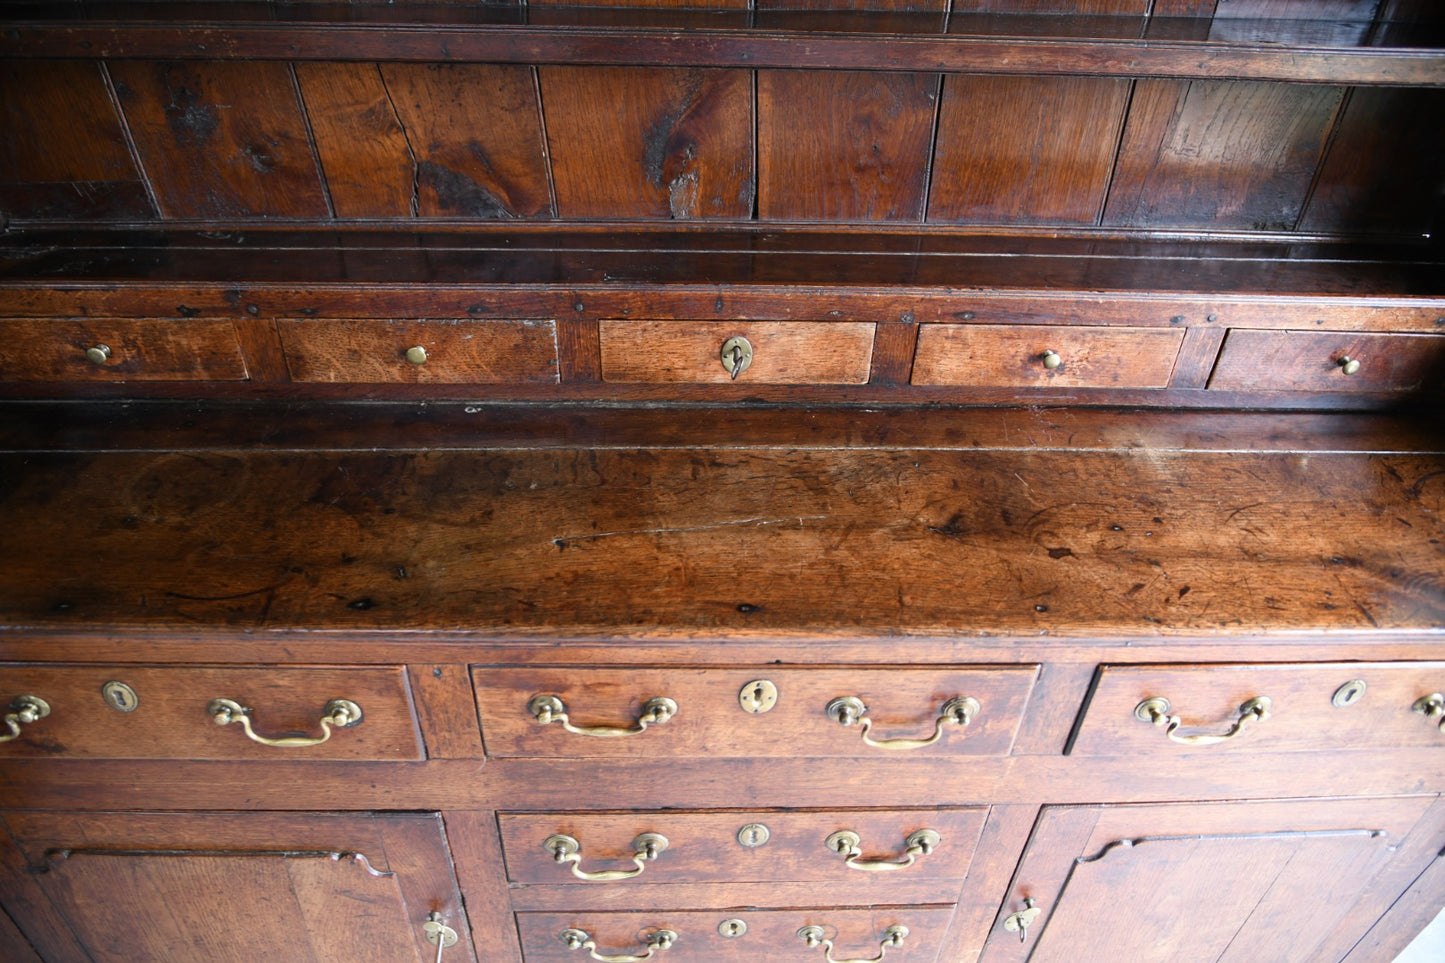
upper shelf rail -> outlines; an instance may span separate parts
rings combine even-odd
[[[1445,87],[1445,49],[1439,45],[1440,28],[1420,25],[1286,21],[1152,20],[1123,17],[1047,17],[1014,15],[957,18],[946,24],[941,15],[887,14],[605,11],[601,12],[481,8],[481,12],[419,20],[392,6],[385,17],[366,5],[359,20],[330,6],[290,10],[288,20],[239,19],[251,5],[202,8],[208,13],[227,12],[226,19],[164,19],[153,11],[197,15],[184,7],[110,8],[102,3],[86,16],[27,15],[27,7],[12,8],[0,35],[0,58],[59,58],[439,62],[829,69],[1250,80],[1378,86]]]

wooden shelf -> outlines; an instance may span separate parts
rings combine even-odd
[[[0,36],[0,57],[207,60],[355,61],[787,68],[994,74],[1277,81],[1342,85],[1445,87],[1445,55],[1438,26],[1347,21],[1260,20],[1097,16],[965,15],[799,11],[665,11],[546,7],[226,3],[185,6],[185,20],[171,4],[101,4],[57,16],[52,6],[11,8],[9,25]]]

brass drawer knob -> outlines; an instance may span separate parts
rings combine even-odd
[[[587,950],[591,958],[602,963],[641,963],[654,957],[657,952],[665,951],[673,946],[679,938],[676,932],[666,929],[659,929],[646,933],[643,938],[646,948],[642,954],[599,954],[594,938],[583,929],[569,928],[558,934],[558,939],[571,950]]]
[[[1043,367],[1049,370],[1054,370],[1060,367],[1062,363],[1062,358],[1055,350],[1046,350],[1039,356]]]
[[[528,702],[528,711],[539,724],[548,725],[554,722],[560,723],[563,729],[574,734],[595,737],[619,737],[640,734],[650,726],[664,724],[678,712],[678,704],[668,697],[653,697],[643,703],[641,712],[636,723],[627,727],[595,726],[576,726],[570,722],[566,705],[560,697],[553,695],[536,695]]]
[[[949,726],[967,727],[981,710],[978,700],[970,696],[956,696],[944,703],[935,721],[934,730],[930,736],[921,739],[899,738],[875,740],[869,736],[872,720],[867,717],[868,708],[856,695],[832,699],[825,708],[826,714],[836,722],[845,727],[856,725],[860,726],[862,742],[871,747],[890,750],[909,750],[927,747],[937,743]]]
[[[907,926],[897,925],[889,926],[884,932],[878,955],[873,957],[839,959],[832,956],[834,945],[833,940],[827,937],[826,932],[821,926],[809,925],[797,931],[797,937],[811,948],[823,947],[825,963],[877,963],[886,957],[888,949],[901,947],[909,933]]]
[[[1343,356],[1338,359],[1337,363],[1343,374],[1348,376],[1356,374],[1361,369],[1361,362],[1357,359],[1352,358],[1348,356]]]
[[[635,868],[626,870],[585,871],[580,868],[581,854],[581,844],[575,837],[564,834],[557,834],[547,837],[542,846],[558,864],[568,865],[572,874],[577,878],[589,881],[612,881],[630,879],[640,875],[646,869],[646,863],[657,859],[660,854],[668,848],[668,840],[661,834],[648,832],[641,834],[634,839],[633,843]]]
[[[208,705],[208,712],[215,724],[222,726],[239,721],[248,739],[263,745],[287,748],[316,746],[326,742],[331,738],[333,728],[348,728],[358,726],[363,720],[362,708],[356,703],[345,699],[334,699],[327,703],[319,720],[323,735],[315,737],[300,736],[268,737],[256,733],[251,722],[251,709],[233,700],[225,698],[215,698]]]
[[[420,366],[425,364],[428,359],[428,354],[424,346],[418,345],[407,348],[404,354],[406,361],[415,366]]]
[[[1268,719],[1272,708],[1272,700],[1266,696],[1258,696],[1248,700],[1239,707],[1237,717],[1226,732],[1219,734],[1202,734],[1180,735],[1178,731],[1183,723],[1179,716],[1170,714],[1171,705],[1168,699],[1161,697],[1150,697],[1136,706],[1134,713],[1136,720],[1164,729],[1169,740],[1186,745],[1211,745],[1221,743],[1235,738],[1245,731],[1247,725],[1259,723]]]
[[[1412,711],[1423,715],[1433,724],[1437,724],[1441,731],[1445,733],[1445,694],[1437,692],[1417,699],[1412,705]]]
[[[97,344],[85,349],[84,353],[87,360],[91,363],[99,366],[106,364],[112,355],[112,350],[108,345],[102,344]]]
[[[832,851],[843,857],[844,864],[852,869],[873,872],[901,870],[914,865],[919,857],[931,854],[941,842],[941,837],[935,830],[925,828],[909,834],[904,841],[904,851],[900,860],[867,860],[862,858],[861,837],[851,830],[842,830],[829,835],[824,844]]]
[[[723,342],[719,354],[722,366],[729,374],[732,380],[736,380],[741,373],[749,368],[753,360],[753,347],[746,337],[735,336],[729,338]]]
[[[0,742],[12,741],[21,735],[21,727],[47,717],[51,711],[47,702],[38,696],[30,695],[22,695],[14,698],[10,704],[10,711],[3,716],[4,726],[9,730],[7,734],[0,734]]]

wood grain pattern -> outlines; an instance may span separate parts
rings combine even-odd
[[[533,73],[529,67],[449,64],[385,64],[380,68],[395,111],[416,160],[417,210],[422,217],[463,217],[484,219],[541,218],[553,216]]]
[[[304,218],[326,217],[330,213],[288,66],[278,63],[123,61],[109,66],[125,116],[164,217],[182,218],[265,216]]]
[[[873,344],[874,324],[835,322],[817,323],[783,322],[710,322],[626,321],[606,320],[599,325],[602,379],[611,382],[754,384],[859,384],[867,382]],[[736,379],[720,362],[720,347],[731,337],[745,337],[753,347],[753,361]]]
[[[298,381],[341,382],[476,383],[553,383],[558,380],[556,327],[551,321],[319,321],[281,320],[277,324],[292,378]],[[427,354],[421,365],[409,362],[405,353],[413,347],[422,347]]]
[[[31,320],[0,321],[0,381],[112,381],[241,380],[248,376],[234,327],[229,321],[203,320],[179,322],[155,320]],[[103,365],[88,361],[86,350],[103,345],[111,350]]]
[[[301,63],[294,67],[337,218],[415,217],[420,205],[417,161],[393,106],[379,67],[373,64],[327,63]]]
[[[168,758],[278,760],[297,754],[308,759],[403,760],[424,758],[402,669],[348,668],[223,669],[119,666],[99,667],[0,666],[0,688],[7,692],[37,694],[51,705],[51,715],[25,728],[23,737],[7,746],[7,754],[20,757],[70,756],[80,758]],[[213,723],[206,706],[213,698],[229,698],[253,709],[252,724],[260,736],[324,735],[317,722],[330,699],[347,698],[361,705],[364,717],[358,726],[333,730],[331,739],[317,746],[294,748],[262,746],[249,740],[237,722],[223,727]],[[123,713],[108,707],[100,695],[102,686],[113,679],[132,686],[139,701],[134,711]]]
[[[1245,388],[1268,391],[1301,390],[1341,392],[1406,392],[1424,390],[1437,393],[1445,382],[1445,338],[1438,335],[1368,334],[1349,332],[1307,331],[1270,332],[1244,329],[1231,329],[1208,387],[1223,390]],[[1360,367],[1354,374],[1346,374],[1343,364],[1347,359],[1360,362]]]
[[[1112,169],[1118,132],[1123,123],[1130,87],[1129,81],[1085,78],[1002,78],[951,76],[945,79],[928,209],[929,220],[998,223],[1094,223],[1102,209]]]
[[[1340,88],[1237,83],[1141,81],[1137,82],[1103,223],[1136,227],[1207,227],[1219,229],[1291,230],[1298,220],[1343,92]]]
[[[682,220],[705,218],[749,219],[752,215],[754,191],[751,73],[739,71],[541,67],[539,73],[559,216],[585,218],[661,217]]]
[[[119,117],[98,64],[78,61],[34,62],[0,61],[0,126],[7,132],[0,140],[0,208],[12,218],[151,218],[156,215],[124,138]]]
[[[964,384],[1046,388],[1103,385],[1156,388],[1167,386],[1185,333],[1179,328],[1132,329],[1046,326],[1014,327],[1007,326],[922,324],[913,374],[914,384]],[[1054,369],[1046,368],[1042,357],[1048,350],[1058,354],[1062,362]]]
[[[939,78],[932,74],[882,74],[762,70],[758,72],[758,216],[764,219],[921,220],[924,210]]]

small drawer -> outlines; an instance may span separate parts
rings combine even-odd
[[[291,378],[299,382],[500,384],[507,383],[556,383],[558,378],[555,324],[551,321],[393,320],[280,320],[277,325]]]
[[[247,367],[232,323],[221,320],[58,320],[28,319],[0,321],[0,381],[237,381],[247,379]]]
[[[659,668],[472,668],[486,754],[492,757],[617,758],[684,757],[818,757],[885,758],[932,756],[1000,756],[1009,754],[1036,676],[1037,665],[998,667],[936,667],[915,669]],[[604,729],[608,736],[586,734],[592,728]],[[616,729],[631,733],[617,738]]]
[[[862,384],[869,378],[875,325],[861,322],[763,322],[625,321],[601,321],[600,344],[603,381],[619,383]]]
[[[423,754],[403,668],[249,668],[13,665],[0,667],[0,705],[12,716],[26,699],[37,700],[46,708],[33,722],[18,722],[19,736],[0,745],[0,756],[136,759],[276,759],[417,760]],[[295,739],[291,744],[267,745],[250,739],[238,713],[231,712],[229,724],[219,724],[211,703],[224,698],[248,709],[251,730],[258,739]],[[332,700],[347,700],[360,710],[360,722],[343,726],[344,715],[331,715]],[[322,726],[323,715],[334,721]]]
[[[986,817],[986,807],[882,811],[636,812],[617,814],[501,814],[499,818],[509,881],[522,885],[563,884],[598,890],[649,883],[827,883],[834,887],[863,883],[862,899],[882,899],[880,886],[888,886],[887,902],[904,903],[928,898],[942,881],[962,882]]]
[[[937,960],[953,906],[889,907],[769,910],[737,909],[643,912],[524,912],[516,914],[525,963],[575,963],[576,959],[654,958],[663,963],[821,963],[825,960],[877,960],[886,942],[888,959],[927,961]],[[670,944],[665,951],[648,952],[649,946],[665,941]],[[577,950],[592,950],[592,957]],[[761,892],[755,905],[766,897]]]
[[[942,324],[921,324],[911,382],[920,385],[967,385],[985,387],[1062,387],[1162,388],[1168,385],[1184,335],[1182,329]]]
[[[1215,390],[1389,393],[1435,389],[1445,378],[1445,336],[1315,331],[1284,331],[1236,329],[1229,331],[1208,387]]]
[[[1324,663],[1271,665],[1103,666],[1071,749],[1071,755],[1111,756],[1190,751],[1214,753],[1302,751],[1318,752],[1439,746],[1444,750],[1445,663]],[[1431,710],[1431,696],[1438,696],[1439,708]]]

